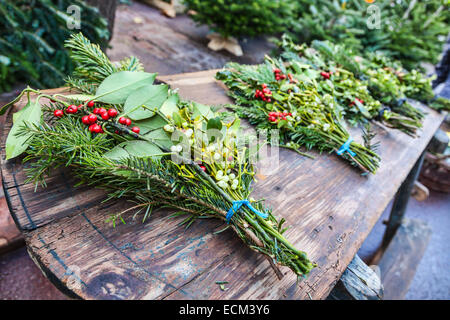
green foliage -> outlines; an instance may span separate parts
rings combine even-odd
[[[316,39],[332,41],[346,46],[361,54],[378,51],[383,53],[387,56],[400,60],[407,69],[417,68],[421,62],[425,61],[433,63],[437,63],[447,36],[450,30],[450,13],[448,0],[432,0],[422,1],[410,0],[392,1],[384,0],[369,4],[361,0],[347,0],[345,7],[340,0],[299,0],[297,4],[297,19],[291,20],[291,34],[298,43],[310,42]],[[379,10],[380,16],[380,28],[368,28],[374,25],[376,12],[367,8],[376,6]]]
[[[308,67],[325,71],[333,71],[329,80],[323,81],[322,77],[316,76],[316,80],[321,81],[318,86],[322,89],[331,90],[343,110],[342,114],[353,123],[360,122],[364,118],[369,120],[379,118],[387,126],[401,130],[410,135],[414,136],[417,129],[421,127],[421,122],[424,116],[423,112],[415,108],[406,101],[408,90],[407,88],[415,85],[406,86],[402,78],[408,72],[402,69],[401,65],[398,61],[394,61],[381,54],[368,54],[367,59],[356,55],[352,50],[343,45],[338,45],[328,41],[313,41],[311,47],[304,45],[297,45],[287,36],[283,36],[279,44],[281,48],[283,59],[290,63],[297,61],[303,63]],[[355,98],[364,99],[364,105],[358,103]],[[350,108],[349,99],[353,102],[354,107]],[[331,83],[323,87],[322,82]]]
[[[193,20],[200,24],[206,24],[213,30],[219,33],[224,37],[235,36],[233,37],[247,36],[254,37],[254,36],[274,34],[285,30],[287,21],[292,19],[292,0],[242,0],[238,1],[232,0],[184,0],[185,5],[191,10],[197,12],[191,16]]]
[[[65,39],[78,30],[69,30],[66,23],[71,22],[71,17],[65,12],[69,6],[74,5],[81,7],[81,29],[86,37],[105,47],[109,38],[106,21],[100,14],[97,9],[87,5],[83,0],[42,0],[38,1],[32,0],[0,0],[0,54],[0,92],[10,90],[12,85],[18,81],[26,82],[35,87],[43,88],[60,86],[63,82],[64,77],[73,71],[73,63],[63,45]]]
[[[222,70],[217,73],[216,78],[222,81],[229,89],[228,93],[234,100],[237,105],[232,107],[240,117],[246,118],[260,130],[279,129],[280,145],[296,151],[301,145],[309,149],[315,148],[319,151],[337,151],[349,139],[350,135],[341,121],[341,116],[339,110],[333,102],[333,98],[330,94],[320,93],[315,78],[316,72],[309,72],[287,73],[292,70],[281,61],[266,56],[265,63],[256,66],[242,65],[235,63],[230,63]],[[352,155],[343,152],[342,157],[365,172],[375,173],[379,165],[380,158],[374,151],[355,142],[351,142],[350,146]],[[256,93],[262,88],[270,91],[266,94],[270,99],[261,100]],[[289,74],[289,78],[277,80],[274,74],[278,68],[284,74]],[[284,113],[288,114],[281,118],[272,118],[274,114]]]
[[[11,132],[10,136],[26,137],[27,141],[25,159],[29,181],[45,185],[46,175],[57,167],[63,166],[70,167],[81,183],[108,190],[108,199],[124,198],[136,204],[132,207],[112,215],[110,219],[114,225],[118,220],[125,222],[123,215],[129,211],[144,212],[143,220],[147,219],[155,207],[173,209],[172,217],[185,217],[181,223],[188,227],[197,219],[214,218],[228,222],[226,227],[231,229],[253,250],[264,255],[280,276],[276,265],[288,266],[298,277],[307,275],[316,265],[309,261],[305,253],[292,246],[284,236],[283,218],[279,222],[269,209],[265,208],[262,201],[251,201],[254,210],[244,206],[237,210],[232,217],[227,218],[227,212],[238,201],[250,199],[251,189],[255,169],[250,160],[250,152],[248,146],[236,142],[238,136],[246,138],[240,131],[240,123],[238,118],[226,119],[229,114],[219,113],[208,106],[180,100],[166,85],[156,86],[156,90],[140,90],[151,86],[155,75],[143,72],[114,69],[107,58],[96,65],[89,64],[96,59],[88,56],[76,59],[78,73],[83,76],[71,78],[83,88],[89,87],[97,95],[92,98],[97,106],[111,108],[111,102],[122,115],[128,100],[133,97],[131,105],[137,107],[136,111],[145,111],[151,106],[153,113],[139,113],[140,120],[134,123],[141,125],[143,130],[139,135],[118,122],[118,117],[96,121],[103,129],[102,133],[92,133],[82,121],[82,117],[91,113],[84,95],[68,95],[58,94],[50,96],[27,87],[22,94],[32,92],[37,94],[37,102],[42,97],[54,102],[44,105],[35,104],[36,110],[45,112],[42,118],[39,113],[38,121],[21,121],[24,113],[19,113],[18,132]],[[61,118],[52,117],[54,109],[65,109],[71,103],[79,104],[79,110],[74,114],[65,113]],[[74,49],[74,55],[96,51],[94,46],[83,40],[83,46]],[[89,68],[100,71],[93,80],[85,76],[83,70]],[[203,131],[207,128],[219,130],[220,134],[214,140]],[[134,68],[140,62],[125,63],[126,68]],[[194,158],[184,156],[187,149]],[[169,137],[169,132],[179,135]],[[189,140],[183,146],[181,140]],[[143,99],[136,101],[136,95]],[[182,136],[187,139],[176,140]],[[26,108],[35,108],[31,104]]]

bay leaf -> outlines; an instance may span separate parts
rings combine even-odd
[[[178,94],[171,94],[165,102],[164,102],[159,111],[167,117],[167,116],[171,116],[173,113],[174,112],[178,112],[179,109],[178,109],[177,105],[179,101],[179,97]]]
[[[124,159],[130,157],[146,158],[149,157],[160,157],[163,151],[155,145],[151,143],[146,141],[136,140],[129,141],[123,142],[116,146],[108,152],[103,155],[110,159],[117,160]]]
[[[29,140],[32,134],[30,133],[25,134],[18,136],[18,132],[22,129],[25,124],[29,125],[40,124],[42,114],[41,105],[35,101],[28,104],[25,108],[16,119],[8,135],[6,142],[6,160],[11,159],[16,157],[23,153],[27,149],[29,145]]]
[[[146,85],[152,84],[157,74],[143,72],[121,71],[108,76],[99,86],[96,92],[96,96],[95,100],[106,103],[116,104],[120,104],[124,103],[130,94],[134,91]]]
[[[154,109],[159,109],[162,105],[167,99],[168,95],[168,85],[146,85],[137,89],[131,93],[128,97],[125,102],[124,108],[124,112],[127,116],[133,120],[140,120],[152,117],[155,114]]]

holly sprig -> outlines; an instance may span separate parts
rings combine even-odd
[[[251,123],[256,125],[258,129],[279,129],[281,145],[296,150],[302,145],[309,149],[315,148],[321,151],[337,151],[351,137],[340,120],[339,110],[334,105],[332,96],[328,94],[321,96],[317,90],[317,83],[313,77],[306,79],[296,78],[281,61],[267,57],[265,63],[255,66],[242,65],[235,63],[230,63],[222,70],[217,73],[216,78],[222,81],[229,89],[229,94],[235,101],[238,107],[234,107],[239,116],[248,118]],[[375,173],[378,166],[379,156],[374,152],[354,142],[350,142],[351,153],[343,153],[343,157],[366,172]]]
[[[297,249],[282,235],[286,230],[283,219],[278,220],[262,202],[251,199],[251,184],[256,171],[249,159],[251,153],[246,145],[236,141],[238,137],[247,137],[241,133],[239,119],[216,112],[208,106],[193,102],[181,101],[176,93],[167,86],[153,84],[154,74],[132,71],[118,71],[110,69],[110,74],[99,74],[99,78],[77,78],[81,84],[91,86],[95,90],[92,95],[82,94],[60,94],[50,95],[28,88],[21,95],[27,95],[28,103],[27,112],[19,112],[20,121],[15,121],[7,142],[7,148],[25,137],[25,144],[7,157],[11,158],[26,153],[24,161],[28,163],[27,173],[31,182],[45,184],[45,177],[55,168],[61,166],[70,167],[81,183],[108,190],[108,199],[123,198],[134,202],[133,206],[110,217],[110,222],[123,221],[126,214],[135,211],[144,213],[144,221],[156,207],[173,209],[172,217],[184,216],[182,223],[188,227],[199,218],[215,218],[227,222],[226,228],[230,228],[253,250],[264,255],[278,276],[283,277],[277,266],[288,266],[297,276],[306,276],[315,266],[302,251]],[[228,210],[241,200],[248,200],[248,206],[240,207],[230,218]],[[21,117],[30,110],[37,112],[32,121]],[[87,52],[93,48],[79,48]],[[33,101],[31,93],[38,96]],[[99,69],[105,70],[104,66],[98,65]],[[91,45],[85,42],[84,47]]]

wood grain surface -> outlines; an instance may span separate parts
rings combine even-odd
[[[266,203],[273,208],[275,215],[285,218],[290,227],[285,236],[298,248],[305,251],[318,265],[307,278],[297,283],[296,278],[288,269],[281,269],[286,276],[279,281],[265,259],[244,246],[232,231],[214,234],[224,226],[217,220],[203,220],[194,224],[187,230],[179,224],[182,220],[168,219],[168,210],[157,210],[144,224],[138,219],[128,219],[126,225],[117,225],[115,229],[106,220],[110,215],[130,206],[125,200],[102,203],[105,194],[101,191],[83,187],[73,188],[74,182],[69,170],[65,169],[54,172],[48,180],[46,189],[23,183],[26,177],[20,159],[5,161],[4,143],[11,124],[7,121],[2,137],[1,168],[5,193],[11,213],[24,236],[31,256],[53,283],[70,296],[88,299],[324,299],[334,286],[410,170],[443,120],[443,116],[427,108],[428,112],[420,138],[414,139],[395,131],[379,131],[381,166],[376,175],[364,176],[334,154],[323,154],[311,160],[286,149],[279,152],[279,163],[273,162],[271,167],[259,170],[253,198],[266,198]],[[231,102],[222,86],[214,80],[215,70],[158,78],[178,89],[183,98],[213,105]],[[223,291],[216,281],[229,281]]]

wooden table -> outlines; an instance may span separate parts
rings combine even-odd
[[[285,218],[290,227],[285,235],[298,248],[305,251],[318,265],[307,278],[297,284],[295,276],[286,269],[281,270],[286,274],[282,280],[278,280],[266,260],[243,245],[231,230],[214,234],[224,226],[218,221],[209,219],[197,222],[186,231],[178,219],[169,219],[167,210],[159,210],[144,224],[139,219],[114,227],[105,220],[111,215],[130,205],[125,201],[102,203],[104,192],[85,187],[74,188],[75,181],[68,170],[57,170],[47,181],[48,187],[35,190],[33,185],[25,183],[24,167],[20,159],[4,161],[4,141],[11,124],[9,117],[3,137],[1,157],[3,161],[1,168],[5,192],[11,213],[23,234],[31,257],[53,283],[70,296],[92,299],[324,299],[337,282],[382,213],[422,153],[444,117],[429,109],[428,113],[419,138],[413,139],[397,131],[379,131],[381,166],[376,175],[364,176],[334,154],[324,154],[313,160],[287,150],[280,150],[280,167],[276,174],[264,176],[260,174],[253,193],[254,198],[265,198],[276,214]],[[183,98],[214,105],[231,102],[220,84],[214,80],[214,70],[194,73],[160,77],[159,80],[178,88]],[[215,281],[229,281],[224,292]]]

